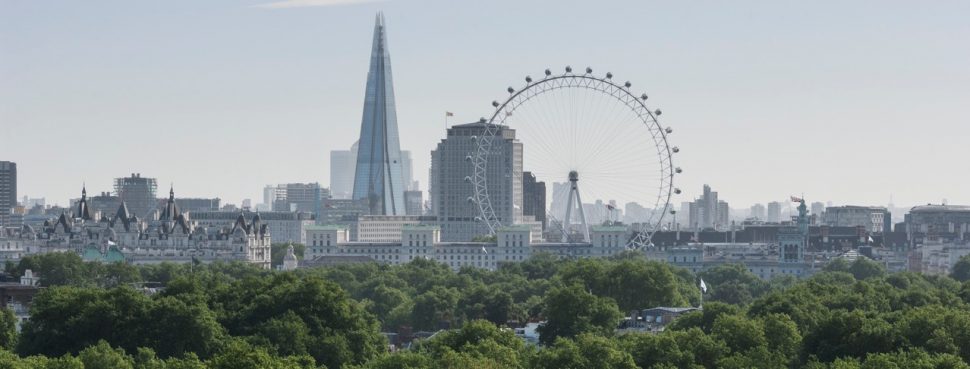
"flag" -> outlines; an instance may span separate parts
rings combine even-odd
[[[607,204],[606,207],[609,211],[612,211],[616,209],[612,204]]]
[[[454,115],[454,113],[447,111],[445,113],[446,118],[447,117],[453,117]]]
[[[706,283],[702,280],[704,279],[700,279],[700,288],[702,291],[702,293],[706,293],[707,292],[707,288]]]
[[[488,254],[488,253],[484,245],[483,245],[481,249],[484,252],[482,253]]]
[[[109,246],[115,246],[116,244],[116,243],[110,240],[108,240],[107,243]]]
[[[803,199],[793,196],[791,196],[791,202],[802,202],[803,200]]]
[[[874,243],[874,241],[872,237],[870,235],[868,238],[868,242],[870,243]]]

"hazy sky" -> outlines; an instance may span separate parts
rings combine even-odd
[[[82,181],[93,192],[109,190],[112,178],[135,172],[158,178],[165,190],[172,181],[179,196],[258,200],[263,184],[329,180],[329,150],[349,148],[358,134],[375,11],[383,10],[387,17],[402,148],[414,151],[416,177],[426,189],[431,149],[444,135],[444,111],[456,112],[452,123],[472,121],[491,112],[490,101],[505,97],[507,85],[520,86],[525,75],[541,75],[543,68],[586,67],[611,72],[651,95],[651,104],[664,110],[662,121],[676,130],[672,139],[682,150],[675,162],[686,171],[676,182],[685,192],[675,202],[691,200],[707,182],[736,208],[804,193],[807,199],[858,204],[886,204],[892,194],[898,206],[931,202],[970,203],[970,1],[522,1],[391,0],[377,3],[348,0],[294,0],[264,6],[274,0],[141,1],[0,0],[0,159],[18,162],[20,193],[59,202],[78,196]]]

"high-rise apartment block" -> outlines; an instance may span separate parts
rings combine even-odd
[[[447,130],[447,137],[439,142],[432,154],[432,182],[430,188],[430,196],[433,212],[438,218],[441,228],[441,240],[446,241],[469,241],[475,237],[488,234],[489,230],[486,224],[482,221],[479,206],[474,203],[473,166],[468,162],[478,149],[478,143],[473,139],[485,135],[486,123],[473,123],[453,126]],[[523,148],[522,143],[515,139],[515,131],[503,126],[495,130],[485,175],[490,202],[498,221],[503,224],[510,225],[521,221],[523,212],[522,163]]]
[[[14,207],[17,206],[17,168],[16,163],[8,161],[0,161],[0,226],[6,226],[10,220],[11,212]]]

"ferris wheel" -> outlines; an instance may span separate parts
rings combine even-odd
[[[498,217],[489,194],[489,175],[496,182],[495,170],[488,169],[498,140],[509,140],[500,131],[514,131],[515,140],[522,146],[522,164],[508,176],[512,182],[521,181],[522,172],[532,173],[536,180],[546,182],[547,236],[551,241],[572,242],[590,242],[590,228],[598,225],[631,227],[633,232],[626,245],[631,248],[650,247],[653,233],[663,229],[665,214],[676,214],[671,205],[672,195],[682,192],[673,185],[673,176],[683,171],[673,165],[672,156],[680,151],[667,140],[673,129],[662,127],[657,119],[662,111],[647,108],[647,94],[636,95],[631,91],[631,82],[617,83],[610,72],[603,77],[594,76],[591,67],[577,73],[567,66],[563,74],[553,74],[548,68],[541,79],[525,78],[526,86],[520,89],[508,88],[509,97],[503,102],[493,101],[494,112],[490,119],[481,118],[484,126],[481,136],[475,138],[478,148],[469,158],[474,168],[471,178],[475,193],[469,200],[479,206],[481,220],[493,234],[509,217]],[[508,163],[491,163],[494,167]]]

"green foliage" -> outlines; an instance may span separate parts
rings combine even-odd
[[[549,292],[545,297],[543,315],[547,321],[538,328],[540,342],[550,344],[560,337],[573,337],[583,333],[591,333],[610,336],[622,317],[615,302],[611,298],[598,297],[588,292],[580,285],[571,286],[556,288]]]
[[[283,264],[283,260],[290,245],[292,245],[294,249],[294,254],[302,261],[306,248],[305,244],[295,243],[277,243],[271,245],[271,264],[275,269],[275,267]]]
[[[678,283],[693,283],[679,280],[669,265],[642,259],[626,259],[610,261],[602,259],[582,259],[564,266],[559,273],[566,284],[579,284],[599,296],[612,298],[623,311],[659,306],[682,306],[687,304],[687,299],[679,294]]]
[[[25,355],[40,354],[54,356],[77,352],[102,340],[131,352],[140,347],[151,347],[164,357],[180,355],[189,350],[206,357],[215,351],[224,335],[224,331],[207,307],[197,302],[188,302],[169,297],[151,298],[129,287],[121,287],[108,290],[78,287],[51,287],[38,294],[33,302],[31,319],[24,324],[18,350]]]
[[[31,319],[19,335],[14,332],[14,319],[7,311],[0,315],[0,347],[15,348],[22,357],[0,349],[0,369],[67,368],[195,369],[251,368],[419,369],[672,368],[966,368],[970,357],[970,281],[959,282],[959,267],[951,277],[887,272],[880,264],[867,259],[829,262],[824,271],[800,281],[789,275],[765,282],[741,265],[718,266],[695,275],[689,271],[649,261],[637,253],[624,253],[611,258],[563,260],[548,254],[537,254],[525,262],[502,264],[496,272],[467,267],[456,272],[441,263],[422,259],[396,266],[372,263],[288,272],[262,270],[240,262],[197,265],[162,264],[149,266],[85,263],[70,255],[30,257],[6,267],[16,270],[35,269],[48,287],[35,297]],[[702,310],[684,314],[660,333],[614,335],[623,312],[662,305],[689,306],[701,302],[696,283],[701,276],[710,288]],[[387,353],[381,331],[396,331],[400,327],[438,332],[404,351]],[[539,347],[528,345],[504,326],[526,321],[541,322]],[[166,287],[152,296],[130,286],[141,282],[158,282]]]
[[[0,307],[0,349],[5,350],[9,350],[14,349],[18,338],[16,329],[17,319],[13,311],[5,307]]]
[[[951,273],[951,277],[956,280],[962,282],[970,281],[970,255],[965,255],[959,259],[952,269]]]
[[[620,345],[614,340],[588,334],[579,335],[575,340],[559,339],[550,347],[539,351],[532,362],[532,368],[539,369],[585,368],[610,369],[638,369],[630,353],[621,350]]]
[[[749,271],[746,267],[740,264],[728,264],[714,267],[701,272],[697,275],[704,280],[708,287],[709,293],[705,298],[709,301],[716,301],[739,305],[745,305],[749,303],[755,298],[759,297],[769,289],[768,283]]]

